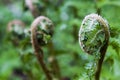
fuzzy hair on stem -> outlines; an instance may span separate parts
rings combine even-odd
[[[33,22],[31,26],[31,38],[33,49],[34,47],[35,54],[43,70],[45,74],[47,79],[50,80],[52,80],[52,76],[51,76],[50,72],[46,66],[44,62],[43,56],[44,54],[42,49],[41,48],[42,45],[39,45],[40,41],[39,43],[38,40],[37,35],[40,35],[36,33],[38,32],[38,30],[37,30],[39,26],[38,26],[39,24],[41,29],[43,29],[39,31],[43,31],[43,30],[46,31],[47,30],[48,31],[49,31],[48,28],[46,29],[46,27],[51,27],[51,28],[54,26],[49,25],[51,26],[45,25],[43,27],[43,23],[41,22],[47,21],[45,22],[52,23],[51,20],[46,17],[42,16],[40,16],[36,18]],[[43,32],[42,34],[44,34]]]

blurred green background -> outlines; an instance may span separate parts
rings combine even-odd
[[[51,62],[51,58],[54,57],[56,61],[55,63],[58,66],[59,70],[57,70],[60,74],[54,76],[56,79],[56,76],[60,76],[65,80],[89,80],[85,66],[87,63],[91,62],[93,57],[92,56],[87,54],[82,51],[79,45],[78,38],[78,34],[81,23],[84,17],[89,14],[93,13],[97,13],[107,20],[110,26],[110,31],[111,37],[102,68],[101,75],[101,80],[119,80],[120,78],[120,0],[33,0],[33,2],[39,12],[39,15],[43,15],[47,17],[52,20],[55,26],[54,32],[54,36],[51,38],[52,42],[47,45],[43,47],[44,54],[44,58],[47,66],[51,69],[52,69],[53,65],[55,69],[54,63]],[[15,46],[12,42],[8,37],[11,37],[11,35],[7,33],[7,27],[9,22],[13,20],[20,20],[25,23],[25,28],[30,28],[30,26],[34,19],[34,17],[31,12],[25,4],[25,1],[21,0],[0,0],[0,80],[45,80],[45,76],[38,63],[34,54],[31,43],[24,48],[23,46],[22,46],[24,42],[19,45]],[[30,38],[26,39],[30,42]]]

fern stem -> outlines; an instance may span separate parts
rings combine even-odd
[[[97,69],[95,73],[95,80],[99,80],[100,78],[100,76],[102,65],[105,55],[108,45],[110,35],[109,26],[106,20],[105,20],[100,16],[97,14],[91,14],[87,16],[86,16],[82,23],[79,33],[79,39],[80,45],[83,50],[84,51],[89,54],[96,55],[98,56],[94,56],[96,57],[94,58],[101,57],[99,58],[98,59],[97,65],[98,63],[97,68]],[[95,53],[100,53],[99,56]]]
[[[35,51],[35,54],[44,72],[48,80],[52,80],[52,76],[51,76],[50,72],[46,66],[43,59],[43,54],[44,54],[42,50],[40,45],[38,45],[39,43],[37,39],[37,27],[42,20],[44,19],[48,20],[49,19],[43,16],[39,16],[41,17],[36,18],[34,22],[32,23],[31,28],[31,37],[32,45]]]

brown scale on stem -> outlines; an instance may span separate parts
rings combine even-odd
[[[44,54],[41,48],[41,46],[44,44],[41,44],[41,40],[42,42],[42,43],[46,44],[47,43],[47,39],[44,39],[44,37],[48,36],[52,36],[53,32],[53,23],[51,22],[52,21],[47,18],[43,16],[39,16],[41,17],[37,17],[33,22],[31,26],[31,38],[33,49],[34,47],[35,54],[43,70],[45,74],[47,79],[50,80],[52,80],[52,74],[51,76],[50,72],[46,66],[44,62],[44,57],[43,56]],[[39,41],[38,39],[39,37]]]

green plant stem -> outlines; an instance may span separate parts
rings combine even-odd
[[[102,67],[102,65],[105,55],[107,49],[108,43],[108,41],[105,45],[105,46],[102,47],[100,51],[100,58],[98,62],[96,74],[95,72],[95,80],[99,80],[100,79],[100,75]]]
[[[108,45],[110,34],[108,26],[109,27],[108,23],[107,25],[106,23],[100,16],[95,18],[101,23],[104,30],[105,35],[105,39],[104,42],[105,42],[103,46],[101,47],[100,52],[100,58],[98,62],[96,74],[95,72],[95,80],[100,80],[100,76],[102,65],[105,55]]]
[[[31,12],[34,18],[38,17],[39,16],[40,16],[39,10],[37,8],[33,3],[32,0],[25,0],[25,3],[28,8]]]
[[[94,0],[96,11],[96,13],[100,15],[101,13],[101,8],[98,7],[98,4],[99,0]]]
[[[53,42],[51,41],[48,46],[49,47],[50,57],[52,57],[53,58],[51,62],[51,66],[54,74],[59,80],[61,79],[60,67],[57,59],[56,60],[55,52],[53,44]]]

